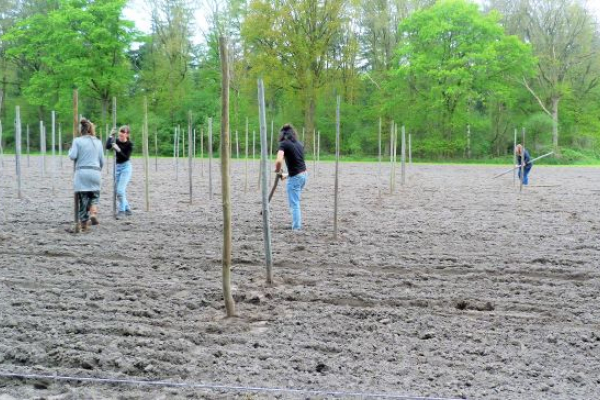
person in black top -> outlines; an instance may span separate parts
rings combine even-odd
[[[130,127],[126,125],[119,128],[118,137],[115,141],[115,132],[113,131],[107,141],[106,148],[115,150],[116,158],[116,194],[118,202],[118,208],[117,219],[132,215],[130,206],[127,200],[126,191],[129,182],[132,176],[132,166],[130,161],[130,157],[133,149],[133,145],[129,139],[130,133]]]
[[[302,220],[300,204],[302,191],[307,181],[306,165],[304,159],[304,147],[302,143],[298,141],[294,127],[290,124],[286,124],[280,129],[279,143],[279,147],[275,164],[275,172],[279,174],[282,173],[282,168],[284,159],[289,175],[287,185],[287,192],[289,205],[292,218],[292,230],[300,230],[302,227]]]

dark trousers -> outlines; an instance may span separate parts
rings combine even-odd
[[[77,194],[79,205],[79,219],[81,223],[87,222],[90,218],[90,206],[99,204],[100,192],[98,191],[89,191],[85,192],[77,192]]]

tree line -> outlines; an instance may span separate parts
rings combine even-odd
[[[247,119],[250,131],[258,129],[257,79],[264,79],[267,120],[277,126],[292,121],[310,149],[319,131],[321,152],[335,152],[335,98],[342,96],[342,155],[375,156],[378,152],[378,122],[381,117],[385,144],[394,123],[404,125],[412,137],[414,156],[430,159],[499,157],[511,153],[515,128],[526,133],[526,145],[536,152],[553,150],[567,160],[600,155],[600,38],[597,19],[583,0],[487,0],[477,4],[468,0],[206,0],[201,3],[188,0],[147,0],[142,11],[151,14],[151,32],[143,33],[122,16],[127,0],[0,0],[0,118],[4,126],[3,148],[14,147],[14,105],[21,105],[23,123],[31,123],[32,135],[40,135],[34,128],[55,109],[65,132],[70,131],[72,88],[79,88],[81,113],[96,122],[102,133],[110,126],[111,98],[118,97],[118,122],[132,124],[134,141],[141,141],[142,100],[148,98],[149,135],[157,132],[161,155],[172,155],[174,128],[187,125],[190,110],[198,136],[206,131],[206,120],[212,117],[216,132],[220,125],[220,89],[221,75],[217,37],[229,36],[231,130],[243,138]],[[198,6],[209,16],[199,44],[195,39],[199,29],[192,17]]]

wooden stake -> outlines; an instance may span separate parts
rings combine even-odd
[[[317,148],[316,152],[317,160],[317,168],[319,167],[320,163],[320,131],[317,131]],[[315,171],[315,176],[316,174],[316,169]]]
[[[248,192],[248,159],[249,153],[248,149],[249,145],[249,124],[248,117],[246,117],[246,121],[245,140],[245,179],[244,192]]]
[[[154,140],[155,154],[155,172],[159,171],[158,170],[158,137],[157,128],[155,128]]]
[[[522,149],[521,160],[521,164],[520,173],[521,171],[520,178],[520,192],[522,192],[523,188],[524,177],[525,159],[525,129],[523,126],[522,131]]]
[[[74,89],[73,96],[73,142],[77,136],[79,132],[78,101],[78,89]],[[78,193],[74,191],[74,225],[75,223],[74,232],[80,232],[79,219],[79,202]],[[74,172],[75,174],[76,163],[74,160],[73,164]],[[29,140],[28,143],[29,146]]]
[[[379,117],[378,141],[378,182],[380,182],[382,178],[382,119],[383,118]]]
[[[264,93],[264,85],[262,79],[258,79],[258,84],[259,119],[260,129],[261,153],[261,181],[263,232],[263,236],[265,252],[266,270],[266,281],[269,285],[273,283],[273,275],[272,270],[273,262],[272,257],[270,221],[269,190],[267,181],[268,177],[268,167],[267,163],[270,161],[269,156],[267,137],[266,115]]]
[[[56,142],[56,114],[54,110],[51,113],[51,173],[52,191],[55,192],[55,181],[57,173],[56,172],[56,154],[55,150]]]
[[[340,114],[341,96],[337,95],[336,120],[336,160],[335,171],[334,194],[334,238],[337,239],[338,235],[338,215],[339,193],[339,169],[340,147]]]
[[[62,138],[61,125],[59,122],[58,127],[58,154],[60,165],[61,171],[63,166],[62,153]]]
[[[208,148],[209,164],[208,168],[209,182],[209,199],[213,200],[213,190],[212,169],[212,163],[213,149],[212,134],[213,136],[212,127],[212,118],[208,118]]]
[[[406,137],[405,126],[403,125],[401,129],[401,135],[402,133],[401,142],[401,185],[405,187],[406,181]]]
[[[191,205],[193,201],[193,161],[192,128],[192,113],[190,110],[188,113],[188,165],[189,187],[189,199]]]
[[[113,210],[113,216],[116,220],[117,216],[117,190],[116,167],[116,152],[117,151],[113,150],[113,196],[112,200]],[[117,133],[116,134],[117,128],[117,101],[116,97],[112,97],[112,128],[115,133],[115,142]]]
[[[3,147],[3,136],[2,123],[0,119],[0,165],[3,170],[4,168]]]
[[[221,166],[222,188],[222,202],[224,226],[223,227],[222,279],[223,287],[223,292],[227,316],[231,317],[235,315],[235,305],[231,290],[231,280],[230,275],[232,260],[232,231],[230,189],[229,164],[230,159],[229,148],[229,73],[227,51],[227,40],[222,35],[219,39],[220,54],[222,73],[222,107],[221,130]],[[209,144],[211,144],[212,120],[209,118]]]
[[[44,179],[46,176],[46,132],[45,127],[43,121],[40,121],[39,125],[40,139],[40,149],[42,156],[41,161],[41,165],[40,163],[42,176]]]
[[[22,190],[21,162],[21,126],[20,107],[16,105],[15,114],[15,152],[16,162],[17,188],[17,193],[18,199],[23,199]]]
[[[411,138],[411,134],[409,134],[408,137],[408,150],[409,166],[412,166],[412,151]]]
[[[395,191],[395,142],[396,144],[395,136],[395,123],[396,122],[392,121],[390,131],[390,192],[392,195]]]
[[[513,166],[516,166],[517,162],[516,148],[517,144],[517,138],[518,132],[517,128],[515,128],[514,132],[514,136],[513,155]],[[513,186],[517,185],[516,184],[516,180],[518,175],[518,172],[515,168],[513,175]]]
[[[27,124],[26,127],[26,141],[27,159],[27,166],[29,169],[30,165],[30,131],[29,124]]]
[[[147,97],[144,97],[144,101],[143,105],[144,111],[144,121],[142,131],[143,139],[142,137],[143,143],[144,168],[145,180],[145,211],[150,212],[149,190],[149,139],[148,116],[148,104]]]
[[[204,177],[204,135],[204,131],[202,126],[201,129],[201,133],[200,138],[201,146],[201,177]]]

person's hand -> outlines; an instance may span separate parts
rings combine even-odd
[[[113,143],[112,148],[117,152],[121,152],[121,150],[119,146],[115,143]]]
[[[284,180],[289,177],[289,174],[285,173],[281,173],[281,179]]]
[[[117,131],[116,128],[112,128],[111,133],[110,131],[110,136],[114,138],[116,134]]]

